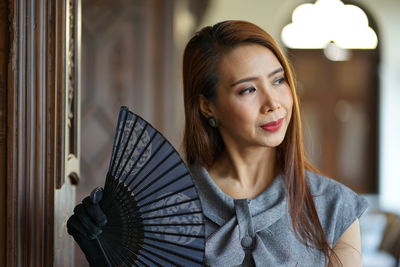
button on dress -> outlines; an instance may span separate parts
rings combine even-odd
[[[220,189],[203,166],[196,164],[189,166],[197,189],[204,214],[206,238],[205,261],[206,266],[302,266],[327,266],[324,255],[321,251],[308,247],[297,240],[292,230],[290,216],[288,211],[285,193],[283,175],[278,173],[268,188],[251,200],[247,199],[234,199]],[[366,199],[342,184],[326,177],[321,176],[313,172],[307,171],[306,178],[315,203],[318,215],[330,245],[334,246],[339,238],[354,221],[361,216],[368,206]]]

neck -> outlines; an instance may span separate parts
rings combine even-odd
[[[276,162],[276,148],[260,147],[243,149],[239,150],[233,149],[228,147],[213,164],[209,170],[217,177],[223,177],[224,180],[230,180],[235,182],[237,186],[246,189],[253,188],[257,186],[266,187],[272,182],[276,174],[275,162]]]

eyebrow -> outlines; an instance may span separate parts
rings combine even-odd
[[[246,77],[248,78],[244,78],[237,81],[232,84],[231,83],[231,87],[232,87],[238,84],[245,82],[252,81],[257,79],[257,77]],[[274,75],[276,74],[284,71],[282,67],[279,68],[273,71],[269,74],[268,73],[268,78],[269,78]]]

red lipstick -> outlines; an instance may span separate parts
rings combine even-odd
[[[264,125],[261,126],[262,129],[269,132],[274,132],[278,130],[279,130],[282,125],[282,123],[284,119],[285,118],[282,118],[276,121],[273,121]]]

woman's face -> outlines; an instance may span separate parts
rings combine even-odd
[[[274,54],[266,47],[255,44],[245,44],[235,48],[222,58],[218,67],[219,81],[216,100],[208,103],[208,108],[202,109],[209,111],[208,115],[213,115],[217,119],[219,129],[226,145],[234,144],[240,148],[260,146],[267,147],[275,147],[282,143],[291,118],[293,99],[283,68]]]

